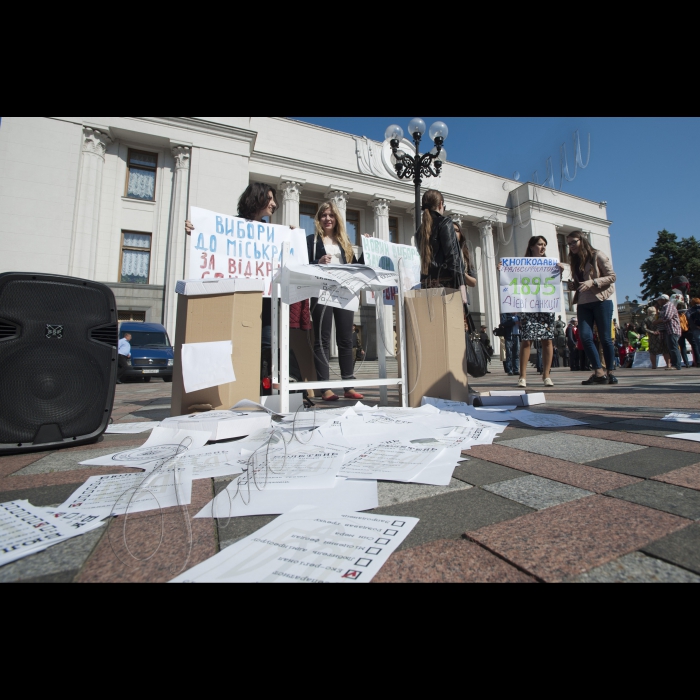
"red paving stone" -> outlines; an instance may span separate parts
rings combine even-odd
[[[557,582],[582,573],[639,549],[649,543],[690,525],[692,521],[642,506],[603,496],[592,496],[586,498],[481,529],[467,534],[468,538],[480,544],[538,578],[547,582]]]
[[[563,431],[572,434],[600,439],[659,448],[700,454],[700,442],[654,436],[618,431],[587,429],[567,429]]]
[[[89,477],[111,474],[128,473],[138,473],[139,470],[119,467],[92,467],[88,469],[67,471],[23,476],[11,476],[0,479],[0,492],[5,492],[61,485],[74,483],[79,484],[85,483]]]
[[[465,455],[472,456],[482,460],[498,464],[531,474],[563,483],[596,493],[602,493],[639,482],[637,478],[597,468],[548,457],[527,452],[503,445],[488,445],[473,446]]]
[[[36,453],[20,455],[10,456],[0,458],[0,478],[8,476],[27,467],[50,454],[52,452],[45,452],[41,453]]]
[[[700,491],[700,463],[675,470],[659,476],[653,477],[653,480]]]
[[[471,542],[463,541],[444,540],[430,543],[394,554],[374,579],[372,583],[536,583],[535,579],[525,574],[485,549]]]

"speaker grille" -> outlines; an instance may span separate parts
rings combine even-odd
[[[14,324],[4,320],[0,318],[0,341],[6,340],[17,336],[19,328]]]
[[[64,438],[89,435],[98,431],[105,418],[105,409],[112,395],[113,368],[115,364],[117,338],[116,313],[109,289],[67,278],[34,278],[10,274],[0,277],[0,334],[5,326],[14,328],[15,335],[0,342],[0,444],[32,443],[42,425],[57,424]]]

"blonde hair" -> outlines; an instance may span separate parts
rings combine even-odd
[[[354,259],[354,250],[348,236],[344,218],[334,202],[329,201],[320,205],[314,220],[316,231],[316,237],[322,241],[324,236],[324,231],[321,225],[321,217],[329,208],[336,220],[336,225],[334,232],[340,246],[344,252],[348,264],[352,263]]]
[[[431,209],[436,211],[442,207],[444,199],[441,193],[436,190],[428,190],[424,195],[422,201],[422,206],[423,212],[422,219],[422,223],[418,233],[422,266],[422,274],[428,276],[433,257],[433,253],[430,241],[433,231],[433,219],[431,213]]]

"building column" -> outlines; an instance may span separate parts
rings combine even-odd
[[[410,225],[411,229],[410,236],[407,236],[408,239],[407,244],[415,247],[416,243],[416,236],[417,230],[421,223],[416,224],[416,217],[415,206],[411,206],[407,211],[410,217]]]
[[[82,151],[77,198],[70,255],[69,272],[70,276],[92,280],[95,280],[101,192],[106,150],[111,139],[106,133],[84,126]]]
[[[187,207],[189,190],[189,179],[191,156],[191,148],[184,146],[174,146],[172,152],[175,162],[175,167],[171,197],[170,226],[166,256],[166,267],[163,318],[165,326],[171,339],[174,340],[177,311],[177,296],[175,291],[177,282],[188,278],[188,272],[185,268],[188,243],[188,238],[185,231],[184,224],[188,217]]]
[[[302,189],[304,183],[299,181],[283,180],[280,185],[280,189],[282,194],[281,213],[281,221],[282,225],[298,228],[300,225],[300,197]]]
[[[389,218],[390,200],[384,197],[377,195],[375,199],[369,203],[374,212],[374,234],[376,238],[389,242]],[[394,322],[394,307],[390,306],[384,306],[384,341],[386,345],[386,357],[394,357],[395,353]],[[376,302],[380,303],[381,299],[378,297]]]
[[[344,221],[346,220],[347,204],[350,192],[347,190],[334,189],[326,194],[326,199],[335,203],[340,212],[343,217]]]
[[[492,225],[491,221],[482,221],[476,225],[480,232],[482,255],[482,266],[484,285],[484,304],[483,311],[488,334],[494,349],[494,357],[500,353],[500,338],[493,335],[493,331],[500,325],[500,303],[499,284]]]

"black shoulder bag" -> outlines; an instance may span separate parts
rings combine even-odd
[[[488,370],[488,355],[484,347],[480,334],[477,332],[470,313],[467,316],[468,330],[466,334],[467,370],[469,375],[477,379],[486,375]]]

